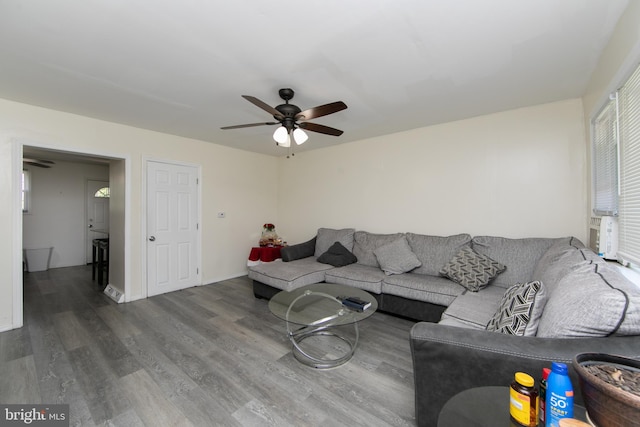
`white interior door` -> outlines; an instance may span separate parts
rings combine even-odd
[[[154,161],[147,161],[147,293],[151,296],[194,286],[198,284],[199,276],[197,253],[199,235],[198,214],[197,168]]]
[[[109,181],[87,180],[87,191],[86,195],[87,207],[87,213],[86,224],[87,228],[86,255],[86,260],[87,264],[92,263],[92,240],[98,238],[107,238],[109,231],[109,197],[102,197],[104,194],[97,198],[95,193],[104,188],[109,188]]]

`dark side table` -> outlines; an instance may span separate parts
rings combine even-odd
[[[468,389],[452,397],[443,407],[439,415],[437,427],[519,427],[516,423],[510,420],[509,407],[509,387],[490,386]],[[574,405],[574,418],[586,422],[586,412],[583,406]]]

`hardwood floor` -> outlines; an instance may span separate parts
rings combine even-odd
[[[103,295],[92,280],[90,267],[73,267],[26,274],[24,283],[25,327],[0,334],[0,403],[69,403],[71,425],[158,426],[333,426],[341,425],[394,426],[415,426],[412,364],[408,336],[413,322],[378,312],[360,324],[360,342],[353,359],[343,366],[329,370],[317,370],[304,366],[293,357],[283,322],[270,313],[266,301],[253,298],[250,279],[245,277],[158,296],[126,304],[116,304]]]

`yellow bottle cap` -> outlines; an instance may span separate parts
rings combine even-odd
[[[526,387],[533,387],[534,385],[534,379],[529,375],[523,372],[517,372],[515,375],[515,381],[520,384]]]

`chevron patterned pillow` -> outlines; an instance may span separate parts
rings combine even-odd
[[[491,280],[506,269],[506,267],[485,255],[479,254],[469,247],[465,247],[458,252],[440,271],[440,275],[447,277],[471,291],[476,292],[488,285]]]
[[[538,326],[546,301],[546,290],[541,281],[534,281],[526,283],[514,285],[506,291],[496,312],[486,326],[486,330],[500,332],[506,334],[521,336],[535,336]]]

